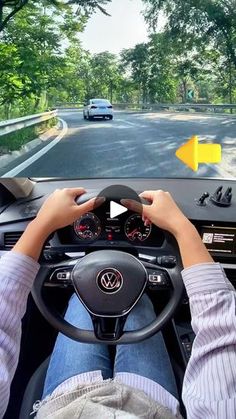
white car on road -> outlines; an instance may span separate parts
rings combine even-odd
[[[108,118],[112,120],[114,115],[113,112],[113,107],[109,100],[103,99],[90,99],[84,106],[83,115],[85,120],[91,120],[95,118],[96,117],[102,117],[103,119]]]

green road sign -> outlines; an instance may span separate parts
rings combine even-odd
[[[187,95],[188,99],[192,99],[190,100],[194,99],[194,94],[195,94],[194,90],[190,89],[192,90],[188,90],[188,94]]]

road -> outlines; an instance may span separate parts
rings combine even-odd
[[[91,178],[108,177],[197,177],[236,177],[236,118],[229,116],[169,113],[165,112],[153,113],[116,112],[114,121],[104,120],[84,121],[80,111],[72,110],[59,112],[59,117],[66,122],[68,129],[63,138],[45,154],[32,164],[17,174],[17,176],[42,177]],[[176,158],[175,151],[193,135],[198,135],[200,139],[222,144],[223,150],[223,159],[220,165],[200,165],[199,171],[195,174]],[[38,150],[34,150],[23,158],[20,158],[8,167],[0,170],[0,175],[4,175]]]

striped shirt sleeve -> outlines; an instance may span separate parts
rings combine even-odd
[[[39,264],[32,259],[21,254],[12,251],[9,252],[0,259],[0,419],[4,415],[9,399],[11,382],[17,366],[20,348],[21,330],[21,320],[26,310],[27,299],[37,273],[39,269]]]
[[[214,263],[207,263],[185,269],[182,273],[183,278],[190,301],[190,306],[192,318],[192,326],[196,336],[193,346],[191,358],[188,364],[184,380],[183,391],[183,399],[187,412],[188,419],[217,419],[229,419],[236,418],[236,294],[235,290],[227,278],[223,269],[220,264]]]

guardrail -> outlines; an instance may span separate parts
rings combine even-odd
[[[57,110],[53,111],[23,117],[4,121],[0,122],[0,136],[6,135],[6,134],[20,130],[27,127],[35,125],[53,118],[57,116]]]
[[[221,111],[225,112],[226,110],[230,110],[231,114],[236,108],[236,104],[197,104],[193,103],[179,104],[146,104],[124,103],[113,103],[114,108],[119,109],[125,110],[127,109],[149,111],[167,110],[184,111],[189,112],[193,110],[201,112],[212,112],[217,113]],[[76,108],[80,109],[83,108],[83,104],[79,103],[73,103],[67,102],[69,103],[58,103],[56,106],[59,110],[60,108],[65,109],[71,109]]]
[[[79,110],[83,110],[84,106],[84,104],[82,103],[78,103],[74,102],[70,103],[71,102],[67,102],[65,103],[57,103],[54,107],[58,109],[75,109],[75,108]]]
[[[115,104],[114,106],[119,109],[135,109],[147,111],[152,111],[152,110],[156,111],[161,110],[170,110],[190,112],[192,110],[198,111],[201,112],[212,112],[216,113],[217,112],[229,110],[232,112],[234,111],[232,110],[236,110],[236,104],[196,104],[192,103],[192,104],[188,103],[188,104],[136,104]]]

